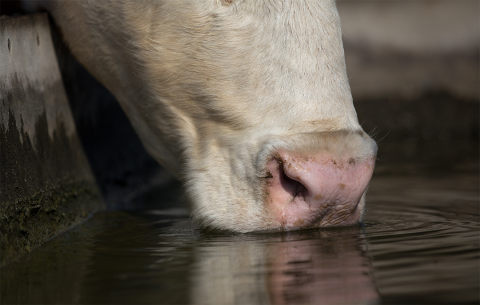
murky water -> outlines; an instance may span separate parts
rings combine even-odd
[[[442,304],[479,303],[479,179],[476,173],[441,177],[383,176],[375,177],[370,187],[365,225],[345,228],[269,234],[233,234],[204,232],[191,224],[185,211],[176,205],[175,189],[152,191],[135,202],[143,210],[106,212],[97,215],[84,224],[48,242],[18,262],[1,269],[1,304],[21,303],[182,304]],[[166,203],[164,209],[152,208],[159,199]]]

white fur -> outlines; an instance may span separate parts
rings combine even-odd
[[[116,96],[150,154],[167,169],[186,183],[195,219],[207,226],[243,232],[272,228],[272,219],[264,207],[262,176],[269,157],[281,148],[301,150],[315,147],[322,149],[322,143],[329,142],[333,153],[346,149],[353,157],[360,158],[375,153],[375,144],[369,137],[354,132],[361,131],[353,105],[346,72],[341,36],[340,20],[333,0],[234,0],[160,0],[154,1],[100,0],[28,1],[31,6],[45,7],[53,16],[72,52],[83,65]],[[353,140],[356,144],[346,145]]]

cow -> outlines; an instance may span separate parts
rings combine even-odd
[[[289,230],[358,224],[364,217],[366,193],[374,168],[377,151],[377,143],[361,128],[354,108],[346,70],[339,17],[334,0],[78,0],[72,1],[50,0],[28,0],[23,3],[30,10],[47,10],[52,16],[70,50],[80,63],[116,97],[150,155],[184,184],[190,202],[192,218],[204,227],[239,232]]]

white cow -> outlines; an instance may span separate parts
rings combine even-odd
[[[362,220],[365,202],[365,193],[373,171],[377,147],[375,143],[360,127],[353,104],[346,71],[339,18],[334,0],[84,0],[28,1],[24,3],[31,9],[46,9],[51,13],[72,53],[117,98],[149,153],[164,167],[185,183],[191,204],[193,218],[204,226],[242,232],[261,230],[282,230],[355,224]]]

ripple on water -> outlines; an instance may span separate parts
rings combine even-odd
[[[387,188],[383,194],[373,184],[365,226],[281,233],[233,234],[224,232],[203,232],[191,224],[185,211],[177,209],[149,210],[130,212],[112,211],[96,215],[92,220],[52,240],[34,251],[18,263],[3,268],[1,274],[1,303],[59,303],[82,304],[94,303],[211,304],[296,304],[461,303],[478,302],[479,274],[479,226],[478,215],[452,211],[452,202],[459,198],[472,203],[475,197],[450,194],[439,198],[437,191],[432,196],[437,203],[430,202],[424,192],[416,192],[403,180],[402,192],[407,189],[413,192],[396,194]],[[383,181],[392,186],[393,181]],[[414,179],[410,184],[419,185]]]
[[[428,204],[411,195],[406,202],[399,201],[399,197],[389,200],[377,198],[370,202],[365,231],[375,276],[375,281],[385,303],[405,303],[413,301],[420,303],[449,303],[454,304],[479,302],[479,274],[480,270],[479,255],[479,235],[480,227],[478,215],[464,214],[448,212],[452,198],[462,198],[462,194],[456,197],[451,196],[434,204]],[[478,196],[469,203],[478,204]],[[435,191],[431,193],[434,198],[438,195]]]

